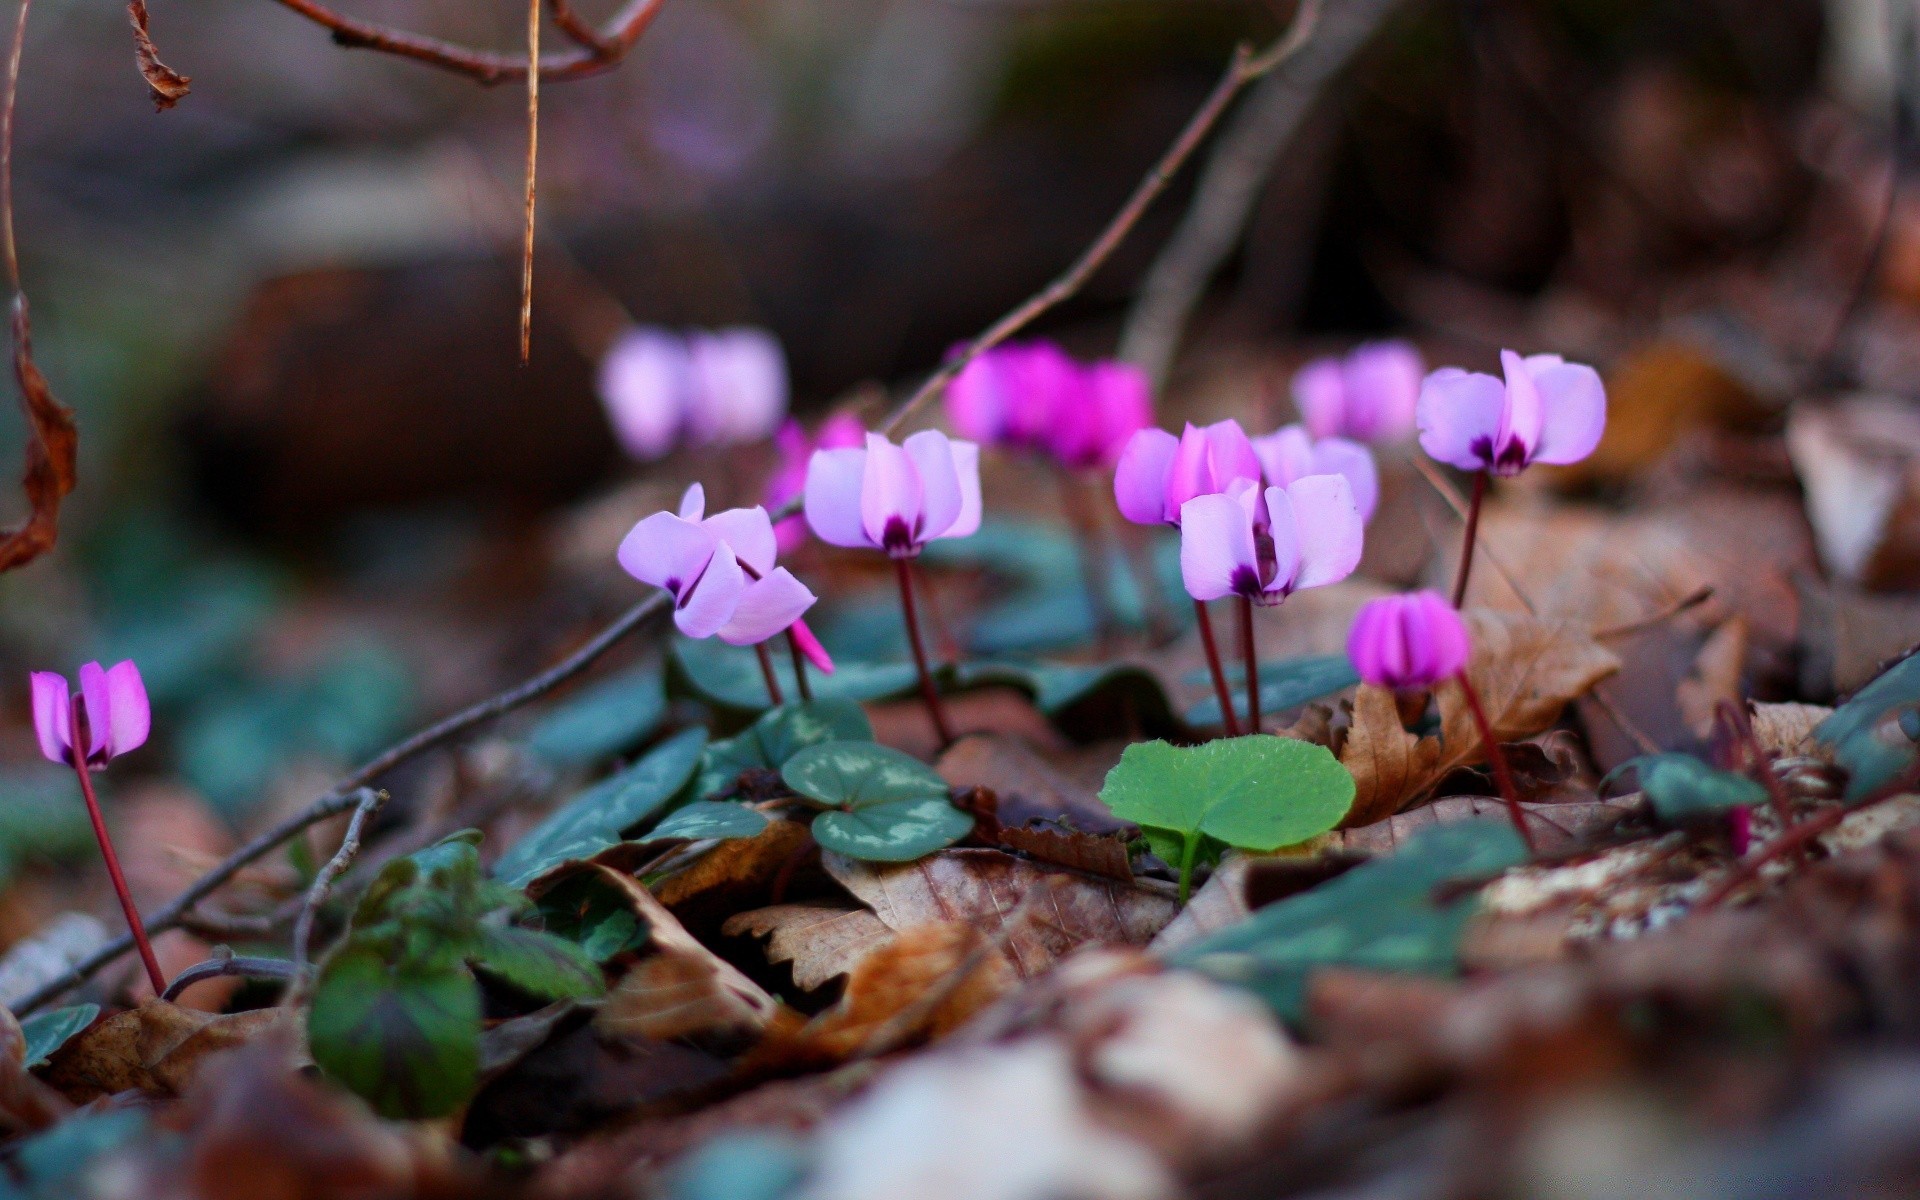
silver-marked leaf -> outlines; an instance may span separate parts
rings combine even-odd
[[[1279,712],[1336,693],[1359,682],[1359,677],[1345,654],[1305,657],[1262,663],[1258,672],[1263,712]],[[1217,726],[1223,721],[1218,697],[1208,697],[1188,710],[1184,717],[1188,725],[1198,727]],[[1226,670],[1230,687],[1237,693],[1242,688],[1245,675],[1243,668],[1229,666]],[[1193,683],[1208,683],[1211,677],[1204,671],[1186,680]]]
[[[758,769],[777,770],[803,748],[831,741],[872,741],[872,728],[862,708],[849,700],[818,700],[806,703],[785,705],[768,711],[737,736],[710,744],[703,758],[693,794],[698,798],[709,798],[732,787],[743,771]]]
[[[873,743],[842,741],[812,747],[790,758],[782,769],[782,777],[793,791],[829,807],[853,809],[899,801],[938,798],[945,804],[949,785],[930,766],[898,750]]]
[[[20,1025],[24,1040],[24,1067],[31,1069],[43,1064],[73,1036],[93,1023],[100,1013],[99,1005],[90,1003],[61,1008],[32,1015],[21,1020]]]
[[[956,810],[943,796],[896,800],[869,804],[850,812],[828,811],[816,817],[811,828],[814,839],[822,848],[862,860],[884,862],[908,862],[944,848],[964,838],[973,826],[973,816]]]
[[[766,829],[771,820],[763,813],[740,803],[717,801],[697,801],[674,811],[649,836],[656,839],[681,838],[692,840],[744,838],[755,836]]]
[[[763,676],[753,650],[724,643],[715,638],[695,640],[682,637],[675,639],[671,657],[677,673],[698,697],[735,710],[758,711],[771,707]],[[912,663],[901,661],[873,663],[842,659],[832,675],[810,672],[809,679],[815,698],[865,701],[904,695],[913,689],[916,677]],[[795,696],[799,694],[786,654],[775,655],[775,671],[784,695]]]

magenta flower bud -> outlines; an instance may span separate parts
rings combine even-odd
[[[764,505],[771,513],[803,494],[809,460],[814,450],[856,447],[864,444],[865,430],[858,418],[849,413],[841,412],[829,417],[811,438],[797,420],[788,419],[774,436],[774,444],[780,461],[766,483]],[[805,541],[806,527],[803,517],[797,514],[776,522],[774,526],[777,546],[781,554],[791,553]]]
[[[1558,355],[1536,355],[1524,358],[1510,350],[1501,352],[1505,381],[1455,368],[1442,368],[1427,377],[1420,394],[1417,416],[1422,447],[1430,457],[1469,471],[1486,471],[1501,478],[1515,475],[1531,463],[1568,464],[1585,459],[1599,443],[1606,423],[1606,397],[1599,375],[1589,366],[1566,362]]]
[[[1365,445],[1340,437],[1325,437],[1315,441],[1304,426],[1295,423],[1263,437],[1251,439],[1267,484],[1283,487],[1310,475],[1339,474],[1348,481],[1363,521],[1369,521],[1377,506],[1379,493],[1378,471],[1372,454]]]
[[[804,512],[815,535],[834,546],[881,549],[896,559],[915,557],[930,540],[968,536],[977,531],[982,517],[977,444],[954,440],[937,431],[922,431],[896,445],[880,434],[868,433],[864,448],[818,450],[811,457],[804,493]]]
[[[623,540],[617,554],[621,566],[636,579],[665,589],[674,599],[674,621],[683,634],[697,639],[716,635],[734,645],[753,645],[793,625],[816,599],[787,569],[774,566],[777,550],[771,523],[764,508],[733,509],[705,518],[703,488],[694,483],[683,498],[679,514],[661,512],[640,521]]]
[[[1358,565],[1363,546],[1363,524],[1346,479],[1338,475],[1317,475],[1300,479],[1288,486],[1260,488],[1254,480],[1236,479],[1224,494],[1195,496],[1183,505],[1181,516],[1181,571],[1189,595],[1201,602],[1237,594],[1262,605],[1276,605],[1296,590],[1328,585],[1347,578]]]
[[[1463,671],[1470,659],[1471,646],[1467,627],[1457,611],[1437,592],[1424,591],[1385,597],[1366,603],[1357,613],[1348,638],[1347,655],[1361,678],[1369,684],[1397,691],[1428,688]]]
[[[1292,384],[1293,399],[1305,425],[1315,438],[1342,437],[1364,442],[1398,441],[1412,433],[1425,365],[1417,349],[1405,341],[1394,340],[1361,345],[1342,358],[1322,358],[1308,363],[1295,374]]]
[[[691,361],[686,345],[676,334],[656,328],[636,327],[622,333],[600,361],[597,389],[617,439],[627,454],[640,461],[659,459],[671,450],[680,435],[691,381]]]
[[[150,707],[144,684],[135,664],[130,659],[105,670],[95,661],[80,667],[81,709],[86,718],[88,741],[85,764],[99,770],[111,759],[141,746],[148,738],[151,720]],[[73,765],[71,698],[65,676],[51,672],[30,673],[34,725],[43,756],[60,765]]]
[[[753,441],[771,434],[787,412],[789,393],[787,365],[780,343],[771,333],[758,328],[741,327],[691,335],[687,340],[689,383],[684,420],[687,437],[696,445],[725,445]]]

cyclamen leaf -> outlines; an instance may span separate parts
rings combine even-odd
[[[1344,653],[1282,660],[1262,664],[1258,673],[1263,711],[1280,712],[1335,693],[1360,682],[1358,674]],[[1188,710],[1184,717],[1188,725],[1199,727],[1219,725],[1223,719],[1217,697],[1208,697]],[[1229,687],[1238,689],[1244,679],[1244,669],[1227,668]],[[1188,682],[1205,683],[1211,678],[1204,671]]]
[[[667,711],[663,677],[658,665],[651,665],[610,678],[551,711],[534,726],[527,739],[529,749],[548,762],[561,767],[586,766],[635,747],[658,726]]]
[[[903,862],[917,859],[960,841],[972,828],[973,817],[954,808],[943,796],[898,800],[865,805],[850,812],[831,811],[820,814],[813,822],[812,835],[821,848],[862,860],[884,862]]]
[[[1658,817],[1671,825],[1726,813],[1731,808],[1756,806],[1767,801],[1768,793],[1761,784],[1744,776],[1714,768],[1692,756],[1675,752],[1638,757],[1620,765],[1609,777],[1634,768],[1642,790]]]
[[[730,646],[716,639],[675,638],[671,659],[678,675],[698,697],[735,710],[760,711],[770,707],[766,686],[754,652],[746,648]],[[914,666],[904,661],[878,663],[841,660],[833,674],[809,673],[811,685],[816,698],[866,701],[908,694],[915,684]],[[784,695],[799,694],[790,664],[776,660],[775,671]]]
[[[657,839],[680,838],[691,840],[745,838],[755,836],[766,829],[771,821],[765,814],[739,803],[716,801],[697,801],[676,810],[651,832],[650,837]]]
[[[714,743],[705,750],[693,795],[704,799],[731,788],[743,771],[754,769],[778,770],[792,756],[807,747],[831,741],[872,741],[872,728],[862,708],[848,700],[819,700],[807,703],[785,705],[768,711],[735,737]]]
[[[474,966],[493,974],[519,989],[550,1000],[593,997],[603,994],[606,984],[596,961],[584,949],[562,938],[539,931],[508,926],[480,925],[469,956]]]
[[[839,741],[808,748],[791,758],[782,769],[782,778],[795,792],[828,806],[855,810],[878,804],[933,798],[946,802],[949,785],[932,768],[901,751],[871,743]]]
[[[1117,817],[1186,836],[1205,834],[1237,848],[1265,852],[1297,844],[1335,827],[1346,813],[1354,796],[1354,780],[1325,747],[1295,739],[1259,734],[1180,749],[1161,741],[1129,745],[1107,778],[1099,797]]]
[[[20,1026],[24,1039],[24,1067],[31,1069],[47,1062],[51,1055],[75,1035],[93,1023],[101,1011],[98,1004],[81,1004],[40,1013],[21,1019]]]
[[[480,1009],[477,985],[462,965],[450,956],[389,964],[378,951],[349,942],[329,957],[320,972],[308,1021],[311,1055],[324,1072],[366,1100],[380,1115],[398,1120],[447,1116],[467,1101],[477,1084]]]

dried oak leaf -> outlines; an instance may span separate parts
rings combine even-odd
[[[149,33],[146,0],[129,0],[128,14],[136,42],[136,63],[148,86],[157,111],[166,111],[189,93],[191,78],[171,68],[160,60],[157,49]]]
[[[827,872],[896,932],[934,923],[966,922],[990,936],[998,936],[1007,918],[1035,886],[1047,886],[1051,893],[1006,935],[1006,954],[1021,978],[1032,978],[1070,950],[1087,943],[1143,946],[1173,918],[1178,906],[1172,897],[1152,888],[1050,868],[994,849],[947,850],[907,864],[873,864],[829,854],[822,856]]]
[[[892,942],[895,933],[869,909],[818,903],[780,904],[738,914],[726,921],[721,932],[728,936],[750,936],[767,938],[766,957],[770,963],[791,963],[795,986],[809,992],[851,971],[862,959]]]
[[[1020,852],[1040,861],[1123,882],[1130,882],[1133,878],[1128,849],[1131,837],[1124,831],[1098,835],[1077,830],[1040,827],[1010,827],[999,830],[996,840],[1003,847]]]
[[[975,735],[961,738],[936,761],[935,768],[953,787],[984,787],[998,796],[997,818],[1006,825],[1019,826],[1036,817],[1069,821],[1075,828],[1098,834],[1124,827],[1097,798],[1098,788],[1070,778],[1020,739],[999,735]]]
[[[23,488],[31,510],[25,522],[0,534],[0,573],[24,565],[51,549],[56,542],[59,505],[72,490],[76,481],[77,431],[71,411],[59,402],[32,358],[30,324],[25,295],[16,293],[12,313],[13,363],[22,406],[29,428]]]
[[[1831,749],[1820,746],[1813,738],[1813,730],[1833,713],[1833,709],[1824,706],[1790,703],[1757,703],[1752,706],[1751,719],[1754,735],[1764,749],[1778,755],[1796,755],[1817,754],[1830,757]]]
[[[686,867],[658,883],[658,903],[677,912],[692,907],[725,911],[747,906],[738,902],[740,898],[757,895],[764,897],[773,880],[790,861],[810,847],[810,835],[804,823],[778,819],[754,837],[726,840]]]
[[[46,1070],[47,1082],[77,1103],[132,1089],[159,1095],[177,1095],[184,1091],[209,1055],[247,1043],[273,1027],[283,1017],[283,1009],[273,1008],[218,1015],[181,1007],[164,1001],[150,1000],[138,1007],[120,1012],[84,1030],[55,1052]]]
[[[1466,613],[1474,645],[1468,672],[1499,742],[1513,741],[1539,734],[1557,720],[1565,705],[1619,667],[1618,657],[1594,640],[1589,630],[1581,624],[1474,608]],[[1452,769],[1484,761],[1484,748],[1457,682],[1448,681],[1436,689],[1442,726],[1438,737],[1419,737],[1404,730],[1390,692],[1364,684],[1357,690],[1340,758],[1356,779],[1356,797],[1343,827],[1354,828],[1382,820],[1414,803]]]
[[[597,865],[592,868],[619,890],[649,931],[649,947],[645,956],[632,966],[608,996],[594,1019],[595,1028],[608,1035],[666,1040],[689,1037],[758,1037],[775,1019],[783,1006],[745,975],[699,943],[642,883],[622,873]]]
[[[25,1064],[26,1038],[18,1021],[9,1010],[0,1007],[0,1073],[0,1128],[14,1132],[39,1130],[54,1124],[71,1112],[71,1106],[64,1097],[28,1072]]]

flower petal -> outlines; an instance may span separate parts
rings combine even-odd
[[[1086,393],[1098,414],[1098,458],[1101,463],[1113,464],[1134,434],[1150,425],[1153,419],[1152,391],[1146,373],[1135,364],[1117,361],[1102,361],[1092,365],[1083,376]]]
[[[764,329],[740,327],[696,335],[689,339],[690,398],[688,408],[689,432],[695,441],[704,444],[730,444],[758,439],[772,433],[788,408],[788,378],[785,357],[778,339]]]
[[[106,671],[105,679],[109,714],[109,737],[105,748],[108,757],[116,757],[143,745],[150,733],[151,715],[148,696],[136,664],[131,660],[123,660]]]
[[[1282,598],[1297,587],[1302,564],[1301,532],[1298,528],[1298,518],[1289,492],[1283,487],[1269,487],[1257,496],[1267,528],[1273,555],[1273,574],[1262,586],[1267,593],[1279,592]]]
[[[913,464],[915,473],[920,482],[922,519],[918,540],[924,541],[943,536],[956,522],[964,505],[960,479],[955,459],[955,444],[942,432],[930,430],[910,435],[902,445],[902,451]]]
[[[82,664],[78,672],[78,680],[88,722],[88,743],[85,757],[91,762],[103,762],[107,760],[111,733],[112,701],[107,682],[106,671],[98,661]]]
[[[1314,443],[1305,426],[1294,423],[1250,442],[1261,465],[1262,475],[1267,484],[1282,487],[1305,475],[1314,473]]]
[[[1310,588],[1335,583],[1350,576],[1360,561],[1364,543],[1364,526],[1350,486],[1342,475],[1312,475],[1297,481],[1286,489],[1298,532],[1300,561],[1295,587]]]
[[[1490,465],[1486,455],[1496,448],[1501,429],[1506,389],[1498,378],[1451,367],[1432,372],[1422,385],[1417,412],[1421,448],[1433,459],[1467,470],[1481,470]]]
[[[815,603],[816,597],[785,568],[776,568],[762,579],[749,583],[741,594],[730,620],[717,631],[722,640],[734,645],[748,645],[760,642],[793,625],[805,611]]]
[[[1532,373],[1521,356],[1511,350],[1503,350],[1501,356],[1506,385],[1506,404],[1503,427],[1505,435],[1498,444],[1503,447],[1511,440],[1517,440],[1525,449],[1525,460],[1531,462],[1539,445],[1542,425],[1542,399]]]
[[[1301,471],[1302,476],[1313,474],[1338,474],[1347,479],[1363,522],[1370,520],[1377,506],[1379,495],[1378,469],[1373,454],[1365,445],[1343,438],[1327,438],[1313,446],[1309,470]]]
[[[946,387],[945,406],[951,425],[961,436],[980,442],[995,444],[1001,440],[1011,402],[1008,394],[1010,382],[1004,350],[991,350],[973,359]]]
[[[717,632],[730,621],[748,585],[745,575],[730,549],[721,543],[715,549],[705,571],[674,612],[675,623],[685,635],[695,638],[705,638]]]
[[[860,498],[862,524],[870,543],[892,551],[904,545],[916,548],[926,540],[921,534],[924,498],[922,483],[913,461],[903,449],[879,434],[868,434],[864,473]],[[893,545],[889,544],[889,526],[895,526]]]
[[[1190,596],[1197,600],[1212,600],[1233,593],[1236,573],[1244,569],[1257,570],[1252,530],[1246,511],[1236,499],[1217,493],[1194,497],[1182,505],[1180,516],[1181,536],[1180,558],[1183,581]]]
[[[777,552],[774,532],[767,511],[758,505],[751,508],[736,508],[719,513],[703,522],[706,529],[730,547],[740,562],[763,578],[774,569]]]
[[[1344,363],[1347,410],[1343,427],[1329,432],[1365,442],[1398,441],[1412,433],[1425,364],[1418,350],[1403,340],[1367,343],[1350,352]]]
[[[1347,431],[1344,375],[1339,359],[1322,358],[1311,361],[1297,371],[1291,382],[1291,391],[1295,407],[1307,429],[1316,437],[1329,436]]]
[[[30,672],[33,721],[40,748],[45,757],[58,764],[69,765],[69,750],[71,739],[70,693],[66,679],[57,672]]]
[[[674,595],[677,602],[686,589],[707,569],[717,543],[716,536],[701,524],[685,520],[673,514],[662,512],[643,519],[624,537],[616,556],[623,569],[640,581],[666,589]]]
[[[1124,517],[1134,524],[1157,525],[1178,519],[1178,509],[1170,509],[1168,501],[1168,476],[1180,443],[1173,435],[1157,428],[1148,428],[1135,433],[1128,441],[1115,467],[1114,492],[1117,506]]]
[[[660,458],[673,447],[687,408],[690,379],[688,352],[681,338],[664,330],[637,327],[624,332],[601,359],[597,389],[618,441],[630,456],[644,461]]]
[[[856,448],[863,446],[867,432],[858,417],[849,412],[842,411],[829,416],[819,429],[815,441],[816,448],[823,449]]]
[[[934,536],[942,538],[953,538],[970,536],[978,531],[983,515],[983,508],[979,472],[979,447],[974,442],[952,441],[950,445],[960,493],[960,510],[946,530]]]
[[[823,673],[831,675],[835,670],[835,665],[830,655],[812,632],[804,620],[796,620],[788,631],[794,642],[808,660]]]
[[[854,548],[877,546],[866,535],[861,516],[861,501],[867,452],[863,447],[815,451],[810,461],[804,491],[804,513],[809,526],[817,537],[831,545]]]
[[[1205,427],[1204,432],[1208,443],[1210,466],[1214,481],[1213,490],[1224,491],[1234,480],[1243,479],[1259,482],[1261,475],[1261,464],[1245,431],[1237,420],[1229,418]]]
[[[1590,366],[1560,361],[1539,362],[1552,356],[1536,356],[1526,361],[1539,392],[1542,406],[1541,434],[1533,458],[1539,462],[1563,465],[1583,460],[1597,447],[1605,431],[1607,412],[1605,389],[1598,373]]]
[[[705,508],[705,497],[703,485],[696,481],[688,486],[680,502],[677,515],[688,521],[698,522],[703,519]]]

